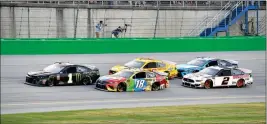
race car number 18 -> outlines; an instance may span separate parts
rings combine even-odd
[[[144,82],[146,81],[143,80],[136,80],[135,84],[136,86],[136,88],[142,88],[144,86]]]

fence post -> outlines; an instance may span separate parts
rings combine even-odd
[[[92,36],[91,31],[92,26],[91,23],[91,9],[87,9],[88,16],[87,21],[87,37],[91,38],[92,37],[91,34]]]
[[[30,17],[30,10],[28,6],[28,38],[30,38],[30,20],[29,15]]]
[[[158,20],[159,12],[159,8],[158,6],[157,12],[156,21],[154,31],[154,39],[156,37],[156,33]],[[158,1],[157,0],[157,2],[158,2]]]
[[[259,6],[260,8],[259,4],[260,6],[259,2],[261,1],[257,1],[258,5],[257,3],[256,8],[257,6],[256,11],[256,18],[257,24],[256,22],[257,26],[257,33],[256,33],[258,37],[259,33]],[[255,5],[254,4],[254,6],[255,6]]]
[[[74,38],[76,38],[77,28],[78,17],[79,11],[79,5],[78,5],[76,17],[75,20],[76,18],[75,22],[74,33]]]
[[[15,7],[12,7],[10,8],[12,13],[11,19],[12,17],[12,21],[11,30],[12,28],[11,32],[12,38],[16,38],[16,22],[15,11]]]

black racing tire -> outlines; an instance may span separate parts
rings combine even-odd
[[[237,81],[236,86],[237,88],[241,88],[245,86],[245,81],[242,79],[241,79]]]
[[[119,83],[117,86],[117,92],[126,92],[127,87],[125,83]]]
[[[156,83],[153,83],[151,87],[151,91],[156,91],[160,90],[160,86],[158,82],[154,82]]]
[[[82,79],[81,83],[84,85],[91,85],[92,84],[92,80],[91,77],[86,77]]]
[[[53,80],[47,80],[46,82],[46,86],[53,87],[55,84]]]
[[[213,88],[212,87],[212,81],[210,80],[206,80],[204,84],[204,88],[207,89]]]

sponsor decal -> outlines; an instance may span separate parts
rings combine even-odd
[[[81,81],[82,75],[81,77],[81,73],[76,73],[76,82],[77,82]]]
[[[230,77],[224,77],[221,85],[227,85],[229,81]]]
[[[234,74],[233,79],[245,78],[249,78],[249,75],[235,75]]]

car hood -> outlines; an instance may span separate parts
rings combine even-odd
[[[175,68],[184,70],[191,69],[197,69],[201,67],[187,64],[180,64],[175,66],[177,67]]]
[[[31,71],[27,73],[28,75],[33,76],[47,76],[53,74],[54,74],[54,73],[42,71]]]
[[[99,80],[101,81],[112,82],[123,82],[127,79],[126,78],[114,75],[108,75],[104,76],[99,77],[98,81]]]
[[[212,76],[213,75],[209,75],[204,73],[198,73],[200,72],[196,73],[193,73],[185,75],[184,78],[187,78],[195,80],[202,80],[204,78],[211,78]]]

